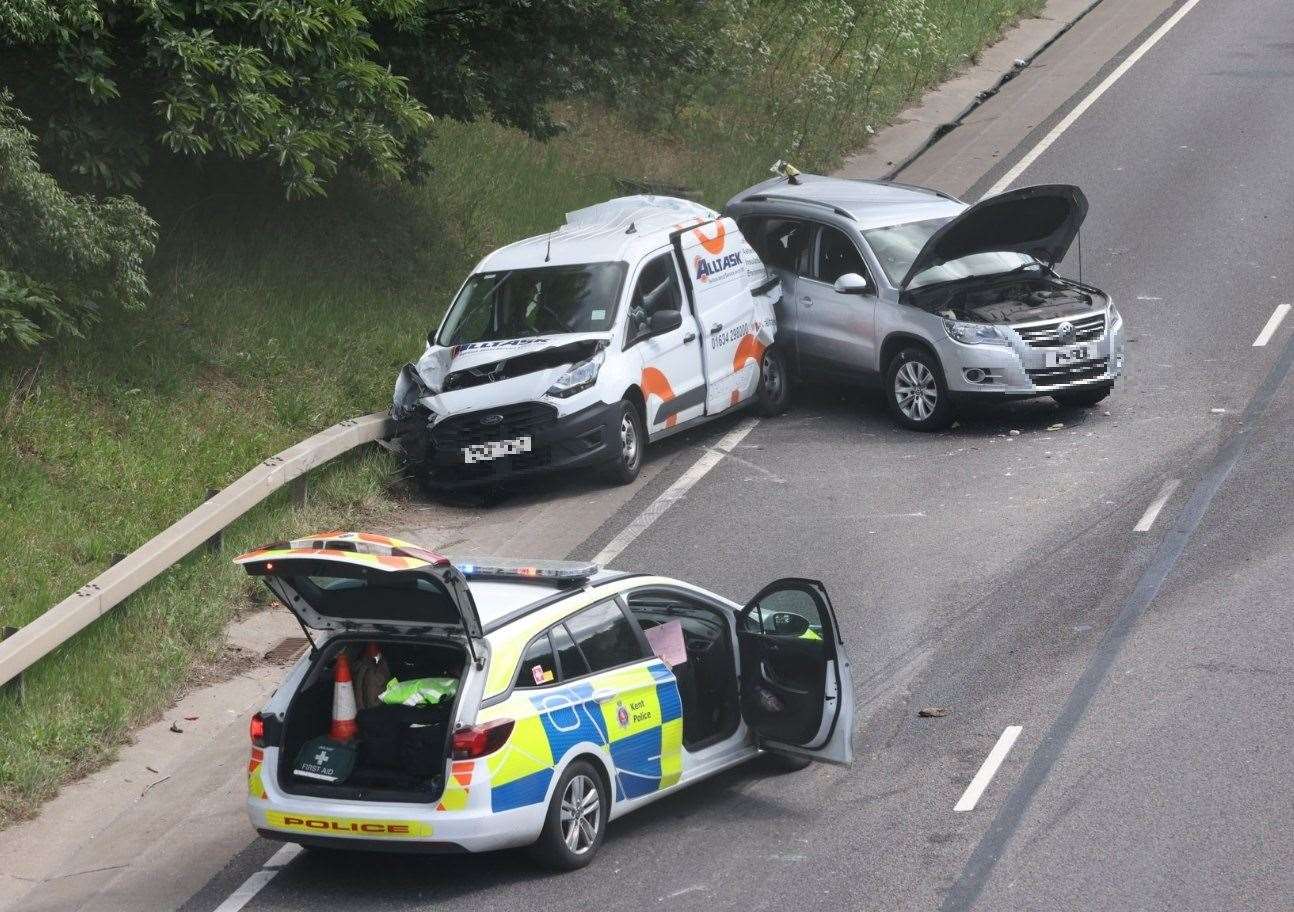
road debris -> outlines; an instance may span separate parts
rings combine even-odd
[[[1047,431],[1056,431],[1064,428],[1065,426],[1062,422],[1058,422],[1051,425],[1046,428]]]
[[[183,733],[184,729],[179,726],[178,722],[173,721],[170,726],[169,730],[174,733]]]
[[[1015,437],[1020,436],[1021,432],[1017,429],[1012,429],[1008,432],[1011,437]]]
[[[924,718],[940,718],[944,717],[948,714],[948,710],[943,707],[938,707],[931,706],[922,709],[918,711],[918,716]]]

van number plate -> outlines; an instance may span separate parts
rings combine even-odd
[[[472,445],[463,448],[464,462],[468,464],[492,460],[511,455],[515,455],[532,450],[532,439],[529,435],[515,438]]]
[[[1064,366],[1091,359],[1089,346],[1079,346],[1074,348],[1066,349],[1047,353],[1047,367],[1053,367]]]

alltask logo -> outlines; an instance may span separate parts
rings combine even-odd
[[[735,252],[723,256],[707,259],[698,256],[694,258],[694,270],[696,280],[704,283],[714,276],[742,263],[741,252]]]

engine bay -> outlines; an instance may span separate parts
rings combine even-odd
[[[908,302],[928,311],[953,319],[986,324],[1006,324],[1036,320],[1059,319],[1102,308],[1107,302],[1106,296],[1096,288],[1054,275],[1032,275],[951,282],[910,291]]]

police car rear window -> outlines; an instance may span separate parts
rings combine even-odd
[[[640,640],[616,601],[607,601],[587,609],[567,621],[567,627],[593,672],[615,667],[644,658],[645,656]]]
[[[398,574],[383,574],[379,577],[368,579],[315,575],[286,577],[289,583],[316,612],[326,617],[357,621],[461,624],[462,620],[454,603],[445,589],[435,582],[422,577],[403,577]]]

